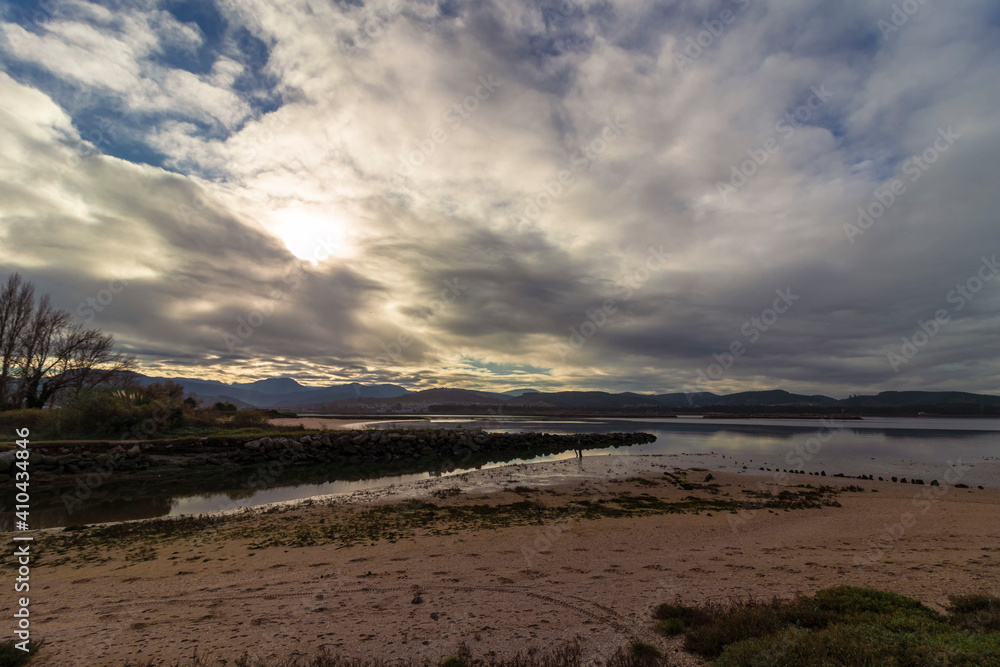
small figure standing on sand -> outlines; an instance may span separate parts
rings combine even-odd
[[[577,446],[574,450],[576,457],[582,461],[583,456],[579,436],[577,439]]]

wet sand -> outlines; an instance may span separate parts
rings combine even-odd
[[[721,495],[741,499],[744,491],[779,490],[802,484],[861,487],[837,496],[840,507],[649,515],[625,518],[574,519],[556,524],[520,525],[475,530],[452,525],[432,525],[396,542],[382,539],[352,545],[262,546],[260,537],[237,538],[219,531],[155,546],[155,560],[136,558],[135,545],[99,551],[110,560],[35,567],[32,580],[34,629],[47,643],[32,665],[119,665],[128,660],[188,657],[194,653],[232,660],[245,650],[262,657],[315,654],[322,646],[345,655],[440,661],[464,642],[477,654],[551,648],[579,637],[588,659],[604,656],[636,637],[656,643],[672,654],[675,664],[702,664],[677,652],[677,643],[651,633],[650,610],[658,602],[724,600],[734,596],[788,596],[840,584],[872,586],[910,595],[940,608],[949,596],[1000,588],[1000,491],[921,486],[790,474],[784,488],[770,475],[713,471]],[[493,469],[351,494],[321,502],[289,504],[270,514],[266,508],[242,513],[248,525],[271,523],[265,534],[333,521],[335,513],[421,496],[442,506],[509,503],[529,498],[548,505],[627,492],[675,501],[694,493],[666,482],[664,473],[677,470],[674,456],[603,456]],[[465,490],[450,499],[429,496],[451,487]],[[707,472],[686,472],[688,481],[702,482]],[[514,493],[515,486],[529,486],[539,491]]]
[[[302,426],[307,429],[332,430],[350,428],[352,427],[357,428],[361,425],[371,423],[377,420],[364,420],[345,418],[303,417],[283,417],[268,420],[271,425],[279,427]]]

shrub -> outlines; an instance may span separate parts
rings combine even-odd
[[[16,647],[14,640],[9,640],[4,642],[0,643],[0,667],[19,667],[28,663],[41,646],[41,642],[33,641],[28,643],[28,652],[25,652]]]
[[[914,599],[893,593],[849,586],[820,590],[813,597],[801,596],[793,600],[762,602],[753,600],[737,601],[727,606],[712,603],[698,608],[677,604],[661,604],[654,612],[660,631],[669,634],[681,629],[685,636],[685,648],[713,660],[713,665],[726,666],[765,664],[777,667],[797,667],[801,665],[1000,665],[1000,633],[996,633],[1000,608],[1000,598],[978,595],[953,598],[949,610],[953,616],[946,618]]]
[[[184,414],[181,402],[183,394],[177,395],[171,387],[155,384],[148,387],[117,389],[103,389],[86,390],[67,400],[56,416],[56,435],[118,435],[130,432],[138,436],[149,436],[154,433],[179,427],[183,424]]]
[[[949,622],[953,625],[974,631],[978,630],[1000,632],[1000,597],[977,594],[962,596],[951,598],[948,610],[951,615]]]
[[[0,412],[0,431],[4,438],[11,437],[16,429],[23,428],[28,428],[33,435],[46,432],[50,427],[54,414],[53,410],[33,409],[20,409]]]
[[[815,596],[815,605],[824,611],[835,615],[839,618],[846,617],[850,618],[873,614],[877,615],[912,614],[936,621],[943,620],[939,614],[916,600],[905,596],[889,592],[850,586],[842,586],[818,591]]]
[[[607,667],[660,667],[668,664],[657,646],[637,640],[630,643],[627,649],[619,649],[607,663]]]
[[[239,428],[258,427],[266,424],[268,418],[264,413],[253,410],[243,410],[235,413],[231,421],[232,426]]]
[[[662,657],[662,654],[656,646],[642,641],[633,641],[629,647],[630,654],[635,657],[653,657],[658,658]]]
[[[711,607],[711,621],[694,623],[685,633],[685,649],[706,656],[714,657],[720,655],[727,645],[748,639],[766,636],[775,632],[783,626],[783,620],[779,613],[781,609],[781,601],[764,602],[751,599],[744,601],[736,601],[727,609],[720,605]]]
[[[680,618],[670,618],[659,621],[657,628],[659,632],[665,635],[670,636],[678,635],[683,633],[685,628],[683,623]]]
[[[711,617],[710,610],[676,603],[674,604],[667,603],[663,603],[654,610],[654,617],[661,620],[675,620],[686,628],[698,623],[708,622]]]

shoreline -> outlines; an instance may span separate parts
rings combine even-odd
[[[322,494],[250,505],[239,505],[209,511],[102,522],[86,523],[86,527],[104,527],[201,517],[225,518],[240,515],[285,511],[316,504],[379,505],[402,501],[426,499],[439,492],[457,489],[463,493],[494,494],[512,486],[531,485],[542,489],[584,482],[604,483],[631,477],[677,471],[730,474],[761,484],[793,485],[800,484],[846,484],[866,481],[907,492],[916,497],[937,489],[967,492],[1000,491],[1000,464],[993,464],[989,475],[994,484],[957,487],[952,484],[931,487],[932,477],[917,478],[927,468],[912,464],[910,468],[902,464],[895,471],[904,478],[922,479],[923,484],[892,482],[890,477],[874,475],[872,480],[839,473],[822,475],[744,466],[744,460],[712,452],[672,454],[585,454],[581,459],[574,457],[519,463],[507,463],[459,473],[445,473],[430,478],[344,492]],[[65,529],[61,526],[39,529],[38,532],[55,533]],[[757,459],[745,458],[746,462],[769,463],[756,455]]]
[[[607,481],[625,477],[657,473],[667,470],[680,470],[730,473],[745,477],[777,481],[777,477],[782,477],[780,470],[741,469],[742,462],[721,454],[622,454],[584,454],[583,459],[568,458],[509,464],[459,473],[449,473],[427,479],[341,493],[326,494],[253,506],[264,510],[274,507],[290,507],[311,502],[340,502],[350,504],[368,504],[428,497],[436,491],[458,487],[464,492],[495,493],[512,484],[529,484],[542,487],[585,481]],[[829,473],[825,476],[789,472],[783,474],[790,483],[826,484],[832,482],[865,481],[858,477]],[[919,492],[921,486],[929,487],[933,478],[925,476],[923,485],[894,483],[887,478],[879,483],[876,475],[874,482]],[[902,468],[904,476],[910,477],[926,469],[915,465],[910,469]],[[982,489],[1000,489],[1000,479],[995,483]],[[1000,477],[1000,469],[991,473]],[[967,490],[979,490],[976,485]]]
[[[51,589],[37,592],[33,603],[46,644],[32,665],[73,665],[75,656],[86,655],[105,664],[190,657],[195,647],[202,656],[235,659],[249,646],[253,655],[265,658],[315,654],[322,647],[345,656],[440,662],[465,642],[479,655],[495,650],[500,655],[562,645],[580,636],[587,660],[605,657],[631,639],[653,642],[681,665],[704,664],[676,650],[677,642],[652,633],[652,606],[680,597],[689,602],[725,601],[734,597],[787,597],[845,583],[901,592],[941,609],[949,595],[983,591],[1000,579],[1000,489],[962,490],[945,486],[925,513],[913,507],[914,492],[931,490],[884,482],[794,475],[783,486],[765,476],[699,469],[678,470],[669,456],[610,456],[484,470],[377,490],[237,511],[223,520],[178,517],[174,526],[149,522],[91,528],[82,533],[39,534],[39,575]],[[817,499],[801,505],[773,499],[771,508],[741,509],[761,496],[761,487]],[[918,518],[899,533],[885,533],[908,511]]]
[[[448,472],[418,480],[380,484],[378,480],[394,478],[414,473],[386,474],[352,480],[358,484],[371,483],[371,487],[332,493],[323,493],[284,500],[246,504],[244,500],[230,500],[231,506],[200,511],[107,521],[82,521],[85,526],[110,526],[130,523],[180,519],[195,516],[223,517],[248,512],[262,512],[327,502],[359,505],[425,498],[442,489],[458,488],[465,492],[494,493],[509,485],[529,484],[544,487],[585,480],[597,481],[654,473],[668,469],[703,470],[714,473],[730,473],[762,483],[801,484],[828,484],[832,482],[865,481],[862,477],[870,475],[875,483],[908,490],[914,497],[933,489],[952,488],[954,484],[965,484],[967,488],[958,487],[956,491],[975,491],[1000,489],[1000,457],[988,457],[984,460],[966,462],[953,471],[946,462],[930,469],[927,465],[910,461],[874,462],[869,459],[842,460],[827,467],[820,463],[801,473],[782,467],[784,454],[755,455],[751,458],[717,453],[645,454],[585,453],[581,461],[569,453],[543,460],[519,463],[502,463],[463,472]],[[300,486],[292,484],[261,489],[262,494]],[[65,526],[81,524],[77,521],[38,530],[59,531]],[[223,491],[208,494],[222,499]],[[907,483],[891,482],[893,476]],[[922,484],[910,483],[915,479],[921,480]]]

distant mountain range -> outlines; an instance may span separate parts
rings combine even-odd
[[[874,411],[913,413],[922,410],[946,413],[1000,413],[1000,396],[948,391],[887,391],[872,395],[855,395],[842,400],[822,395],[794,394],[781,389],[743,392],[724,395],[709,392],[683,393],[679,392],[651,395],[630,392],[616,393],[593,391],[541,392],[527,387],[502,393],[453,388],[436,388],[412,392],[396,384],[366,385],[355,383],[308,388],[289,378],[271,378],[249,383],[227,384],[212,380],[154,377],[137,374],[136,379],[143,385],[170,380],[177,383],[204,404],[231,402],[239,407],[284,408],[302,412],[357,414],[396,412],[427,412],[432,406],[444,411],[467,412],[476,410],[514,414],[521,412],[541,414],[560,412],[630,414],[710,411],[760,413],[774,412],[832,414],[845,412],[870,414]]]
[[[932,404],[937,405],[961,405],[976,404],[992,406],[1000,406],[1000,397],[996,396],[954,391],[940,392],[906,391],[887,391],[874,395],[854,396],[837,402],[846,406],[869,407],[902,407]]]
[[[172,381],[182,386],[188,394],[192,394],[205,405],[217,402],[230,402],[242,408],[249,407],[274,408],[358,398],[373,398],[401,396],[411,392],[397,385],[364,385],[353,383],[320,387],[307,387],[290,378],[271,378],[249,383],[226,384],[218,381],[187,378],[151,377],[136,373],[136,380],[144,386],[158,382]]]
[[[709,392],[702,392],[690,395],[683,393],[660,394],[655,397],[662,405],[673,407],[730,406],[783,406],[796,405],[800,406],[817,405],[830,405],[837,404],[839,400],[823,395],[805,395],[793,394],[781,389],[775,390],[754,391],[742,392],[726,395],[719,395]]]

